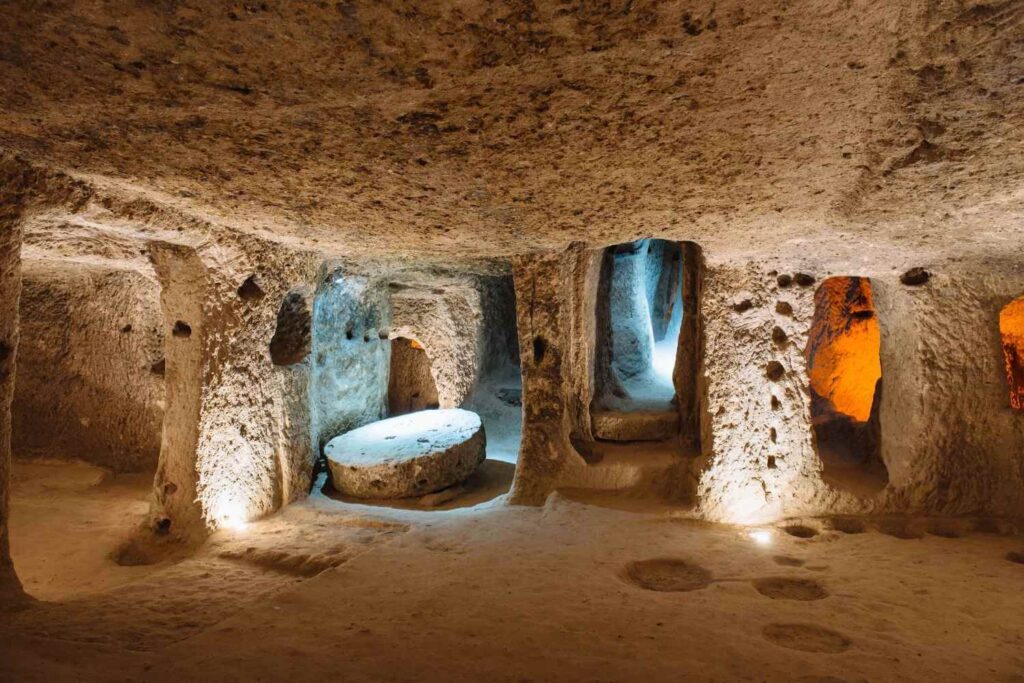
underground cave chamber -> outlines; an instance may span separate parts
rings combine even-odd
[[[684,278],[687,268],[695,269],[697,264],[684,259],[683,244],[659,239],[643,239],[606,248],[601,265],[595,305],[595,328],[594,395],[591,414],[595,438],[606,441],[664,441],[679,435],[680,427],[677,388],[677,369],[684,318]],[[696,340],[689,337],[681,343],[692,348]]]
[[[386,280],[336,273],[325,278],[316,295],[313,316],[311,418],[333,490],[349,500],[419,499],[429,506],[460,498],[477,500],[482,489],[494,495],[509,490],[518,452],[521,406],[513,288],[510,276],[451,277],[440,283],[409,272]]]
[[[881,457],[880,400],[883,385],[880,358],[880,326],[874,306],[871,282],[867,277],[830,277],[821,283],[814,296],[814,314],[805,351],[811,396],[811,413],[814,444],[821,462],[824,479],[838,488],[858,494],[869,494],[884,488],[888,480],[888,472]]]

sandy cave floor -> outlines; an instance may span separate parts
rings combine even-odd
[[[842,533],[812,519],[803,523],[820,531],[811,538],[794,537],[781,528],[766,529],[770,542],[761,546],[747,529],[694,522],[660,508],[613,509],[553,495],[542,508],[506,507],[500,498],[472,508],[435,512],[351,506],[320,495],[238,532],[220,532],[188,560],[145,567],[120,567],[108,558],[111,547],[143,510],[144,478],[96,477],[95,468],[73,464],[15,463],[12,525],[14,558],[30,591],[49,600],[0,620],[0,680],[221,681],[388,681],[969,680],[1024,681],[1024,565],[1009,559],[1024,551],[1021,535],[974,532],[964,523],[873,521],[864,533]]]

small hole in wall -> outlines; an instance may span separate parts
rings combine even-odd
[[[266,295],[256,274],[250,276],[237,288],[237,295],[244,301],[256,301],[261,299]]]
[[[363,341],[364,343],[368,343],[370,341],[370,337],[371,338],[369,333],[365,333],[363,337]]]
[[[794,280],[799,286],[804,287],[808,287],[814,284],[816,280],[814,276],[804,273],[796,273],[794,276]]]
[[[127,324],[121,328],[121,332],[124,333],[128,333],[132,332],[133,328],[132,324]]]
[[[767,456],[767,467],[770,469],[776,469],[777,467],[776,460],[776,456]]]
[[[192,327],[183,321],[179,320],[175,322],[172,332],[173,336],[180,338],[187,338],[191,336],[192,332]]]
[[[155,526],[155,531],[160,534],[165,534],[169,533],[171,526],[171,519],[166,517],[160,519],[156,521]]]
[[[768,379],[772,381],[778,381],[784,376],[785,372],[784,366],[780,362],[772,360],[766,366],[765,373]]]
[[[346,340],[352,340],[354,337],[354,332],[352,328],[347,328],[345,332],[345,336]]]
[[[776,428],[772,427],[771,429],[770,427],[770,439],[772,443],[776,443],[777,441],[777,432]]]
[[[533,343],[533,358],[535,364],[539,364],[543,361],[546,351],[546,341],[540,336],[534,338]]]
[[[287,366],[302,362],[309,355],[311,346],[311,305],[304,290],[297,289],[289,292],[284,298],[278,311],[275,331],[269,345],[270,359],[275,366]]]
[[[781,403],[776,396],[771,396],[771,406],[772,410],[779,410],[781,407]]]

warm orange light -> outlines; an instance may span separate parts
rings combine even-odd
[[[870,280],[857,277],[835,277],[824,280],[815,295],[815,312],[806,353],[811,386],[820,396],[829,400],[836,411],[859,421],[867,421],[870,417],[876,385],[881,376],[879,353],[880,349],[880,329],[874,312]]]
[[[424,348],[422,344],[416,340],[414,339],[409,339],[411,348],[419,350],[424,350]]]
[[[1000,313],[999,324],[1005,363],[1006,374],[1009,385],[1011,406],[1018,410],[1024,410],[1024,296],[1013,301],[1003,308]]]

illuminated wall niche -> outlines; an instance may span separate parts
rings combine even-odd
[[[874,307],[870,280],[859,277],[835,277],[824,280],[815,294],[815,312],[805,353],[811,389],[811,410],[816,448],[822,463],[824,479],[832,485],[857,494],[870,494],[882,488],[888,483],[888,474],[880,455],[880,433],[878,413],[882,383],[880,359],[880,329]]]
[[[438,391],[432,374],[430,360],[424,347],[418,340],[402,337],[391,340],[391,353],[388,394],[389,416],[396,416],[427,409],[434,409],[439,407]]]
[[[605,250],[597,292],[596,314],[596,347],[594,375],[594,397],[591,409],[595,436],[601,441],[665,440],[679,433],[679,417],[674,376],[683,319],[683,251],[679,243],[656,239],[643,239],[610,247]]]
[[[1011,407],[1016,410],[1024,410],[1024,295],[1007,304],[1000,312],[999,324],[1006,375],[1009,386],[1009,397]]]

